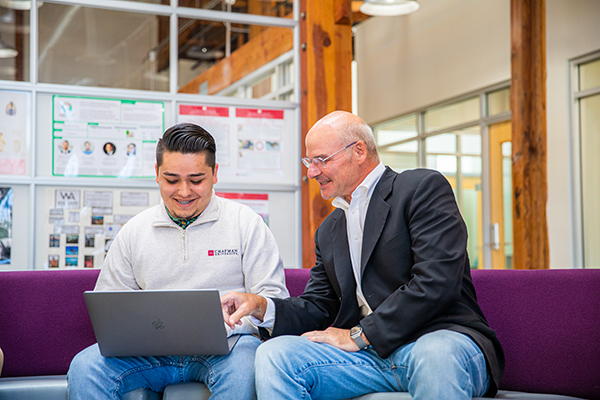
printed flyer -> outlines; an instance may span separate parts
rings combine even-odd
[[[29,93],[6,91],[0,91],[0,174],[11,175],[26,175],[26,142],[28,111],[28,103]]]

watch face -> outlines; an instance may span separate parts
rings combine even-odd
[[[361,328],[359,326],[355,326],[351,328],[350,333],[351,336],[358,334],[361,332]]]

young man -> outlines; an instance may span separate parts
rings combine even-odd
[[[156,151],[156,171],[162,202],[132,218],[118,233],[105,259],[95,290],[219,289],[222,295],[232,290],[277,298],[288,297],[288,292],[285,286],[283,266],[275,240],[262,219],[247,206],[215,196],[212,187],[217,181],[218,166],[215,162],[215,142],[211,135],[199,126],[192,124],[179,124],[168,129],[158,143]],[[106,358],[101,356],[97,344],[85,349],[73,359],[68,375],[69,399],[119,399],[124,393],[143,387],[160,393],[168,384],[192,381],[204,382],[211,392],[213,399],[251,399],[255,397],[254,378],[254,355],[260,341],[254,334],[259,331],[248,319],[228,333],[244,334],[228,356],[143,357]]]
[[[257,395],[259,399],[345,399],[373,392],[409,392],[414,400],[465,399],[484,395],[495,396],[502,375],[504,358],[501,346],[478,306],[470,274],[466,227],[458,209],[452,189],[446,179],[435,171],[420,169],[397,174],[379,161],[372,132],[364,121],[350,113],[334,111],[316,123],[306,136],[307,157],[302,160],[308,169],[308,177],[316,180],[325,199],[332,199],[336,208],[320,226],[315,234],[316,262],[304,293],[299,298],[270,299],[254,294],[230,293],[222,298],[225,320],[233,327],[246,314],[263,321],[261,327],[272,328],[271,339],[259,347],[256,358]]]

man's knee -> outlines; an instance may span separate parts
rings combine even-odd
[[[439,330],[425,335],[417,340],[411,352],[421,357],[419,358],[436,359],[445,359],[460,356],[464,351],[463,346],[471,340],[468,336],[455,332],[447,330]]]
[[[269,340],[261,344],[258,348],[256,352],[256,356],[255,363],[257,369],[268,364],[271,364],[274,360],[278,360],[283,355],[282,352],[283,346],[281,345],[285,342],[284,337],[277,337]]]
[[[260,345],[257,350],[255,364],[257,371],[270,367],[277,366],[280,368],[294,364],[293,358],[299,354],[304,354],[303,347],[313,344],[305,338],[297,336],[281,336],[269,340]]]
[[[431,373],[435,371],[442,375],[446,373],[451,374],[457,370],[465,370],[474,358],[483,356],[477,345],[467,336],[457,332],[446,330],[440,330],[425,335],[418,339],[411,351],[410,356],[410,367],[413,372],[420,369],[422,373],[427,370]]]
[[[76,355],[73,359],[70,364],[69,370],[67,375],[71,377],[74,375],[80,375],[85,376],[87,370],[96,364],[101,357],[97,344],[95,344],[83,350]]]

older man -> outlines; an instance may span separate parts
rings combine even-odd
[[[306,136],[307,157],[302,160],[308,169],[308,177],[317,180],[324,199],[332,199],[336,209],[321,225],[315,235],[316,262],[304,293],[299,298],[275,299],[243,293],[230,293],[222,298],[225,320],[233,327],[243,315],[252,315],[263,328],[263,337],[274,337],[259,347],[255,361],[258,399],[344,399],[372,392],[409,392],[414,399],[464,399],[496,393],[503,372],[504,358],[501,346],[479,307],[471,278],[467,249],[467,232],[449,183],[439,172],[422,169],[408,171],[398,174],[383,165],[379,160],[371,129],[358,117],[346,112],[333,112],[317,122]]]

